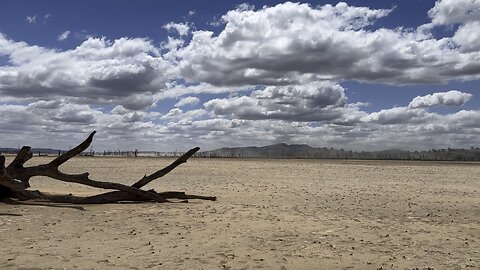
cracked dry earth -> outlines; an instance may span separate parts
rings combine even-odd
[[[85,212],[62,204],[57,207],[38,205],[0,205],[0,269],[271,269],[480,269],[480,164],[382,161],[284,160],[240,159],[192,159],[168,175],[148,185],[158,191],[177,190],[193,194],[218,196],[217,202],[203,201],[165,204],[135,203],[84,206]],[[73,158],[60,169],[69,172],[82,172],[87,169],[94,179],[133,183],[142,176],[168,164],[173,160],[154,158],[119,158]],[[32,188],[61,193],[90,194],[98,190],[36,177],[32,182]],[[49,157],[35,157],[30,164],[44,163]]]

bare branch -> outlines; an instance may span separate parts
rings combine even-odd
[[[30,159],[32,155],[28,146],[24,146],[9,166],[5,169],[5,157],[0,155],[0,189],[10,197],[20,200],[39,200],[52,202],[89,204],[110,203],[124,201],[145,201],[168,202],[168,199],[179,199],[185,202],[189,199],[216,200],[216,197],[192,195],[187,195],[183,192],[168,192],[158,193],[153,190],[144,191],[146,190],[139,189],[154,180],[166,175],[193,155],[200,149],[197,147],[192,149],[164,168],[144,177],[140,180],[131,186],[125,185],[118,183],[94,180],[89,178],[89,173],[77,174],[67,174],[60,171],[58,167],[88,148],[91,143],[96,132],[94,130],[87,139],[74,148],[61,155],[47,164],[28,167],[24,167],[24,163]],[[92,196],[85,197],[81,197],[70,195],[53,195],[45,194],[39,191],[26,190],[29,180],[35,176],[45,176],[54,179],[66,182],[77,183],[89,186],[103,189],[116,190]],[[22,180],[20,182],[15,179]]]
[[[89,173],[77,174],[66,174],[61,172],[56,168],[51,168],[49,164],[26,168],[24,169],[26,174],[29,178],[33,176],[46,176],[58,180],[66,182],[77,183],[93,187],[105,189],[118,190],[151,200],[158,202],[165,202],[166,200],[162,197],[156,194],[122,184],[110,182],[106,182],[93,180],[89,178]]]
[[[189,158],[193,155],[200,149],[199,147],[195,147],[184,154],[172,163],[166,167],[162,169],[155,172],[148,176],[146,175],[140,180],[132,185],[132,187],[140,188],[144,186],[150,182],[161,177],[162,177],[167,174],[178,166],[183,163],[186,163],[188,159]]]
[[[74,148],[64,153],[49,163],[48,165],[57,168],[71,158],[78,155],[79,154],[89,147],[93,139],[94,134],[95,135],[96,131],[93,131],[88,137],[87,139],[80,144]]]
[[[2,155],[0,155],[0,185],[4,186],[10,189],[24,189],[25,185],[21,182],[14,180],[10,175],[9,176],[5,167],[5,157]]]
[[[24,163],[28,161],[28,160],[32,158],[32,153],[30,152],[31,148],[32,147],[27,146],[23,146],[20,150],[15,158],[10,164],[7,168],[8,170],[13,169],[15,169],[23,167]]]
[[[6,158],[2,155],[0,155],[0,177],[6,175],[6,171],[5,164]]]

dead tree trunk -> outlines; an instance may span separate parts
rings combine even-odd
[[[168,166],[142,178],[131,186],[121,184],[112,182],[99,181],[90,179],[89,173],[77,174],[65,174],[59,170],[59,166],[81,153],[91,144],[95,131],[93,131],[86,140],[74,148],[46,164],[28,167],[23,166],[32,157],[31,148],[27,146],[22,147],[11,164],[5,167],[5,157],[0,154],[0,199],[9,198],[20,200],[28,200],[47,201],[59,203],[88,204],[96,204],[111,203],[123,201],[149,201],[162,203],[167,202],[171,199],[180,199],[183,201],[188,201],[188,199],[216,200],[216,197],[210,196],[188,195],[183,192],[157,192],[153,189],[149,190],[142,190],[141,188],[152,181],[165,175],[186,161],[200,149],[198,147],[191,149]],[[43,176],[62,181],[82,184],[88,186],[110,190],[115,190],[92,196],[81,197],[70,194],[66,195],[56,195],[46,194],[36,190],[29,190],[30,185],[29,182],[33,176]]]

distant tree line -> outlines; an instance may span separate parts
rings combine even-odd
[[[195,153],[194,157],[207,158],[283,158],[328,159],[346,159],[369,160],[414,160],[437,161],[480,161],[480,148],[476,148],[472,147],[468,149],[460,148],[456,148],[436,149],[421,151],[387,150],[383,151],[357,151],[329,148],[313,148],[307,145],[293,145],[279,144],[261,147],[222,148],[215,150]],[[103,152],[85,151],[78,156],[114,156],[135,157],[140,156],[163,157],[178,157],[185,152],[167,152],[145,151],[139,151],[136,149],[132,151],[119,150],[115,151],[108,150]],[[51,155],[51,156],[63,154],[66,151],[50,149],[32,149],[32,154],[40,156]],[[19,149],[11,148],[0,148],[0,154],[17,154]]]
[[[78,156],[107,156],[130,157],[148,156],[153,157],[179,157],[185,153],[185,152],[174,151],[172,152],[145,151],[139,151],[138,149],[132,150],[107,150],[100,152],[91,149],[78,154]],[[50,149],[42,148],[34,148],[30,150],[34,156],[59,156],[65,153],[65,150]],[[0,154],[18,154],[19,149],[13,148],[0,148]]]
[[[308,146],[298,145],[283,145],[280,147],[277,145],[261,147],[222,148],[217,150],[201,152],[197,155],[201,157],[220,158],[295,158],[318,159],[347,159],[370,160],[414,160],[437,161],[480,161],[480,148],[461,149],[451,148],[420,151],[387,150],[383,151],[361,151],[361,152],[349,150],[329,148],[313,148]]]

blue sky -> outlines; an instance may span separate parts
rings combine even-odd
[[[283,142],[359,150],[396,148],[419,149],[478,146],[480,127],[477,120],[480,115],[480,30],[480,0],[402,1],[316,1],[304,2],[258,1],[20,1],[1,2],[0,15],[0,145],[6,147],[27,144],[44,147],[65,148],[86,136],[92,130],[98,131],[94,145],[96,149],[149,149],[165,151],[199,146],[204,149],[231,146],[264,145]]]

